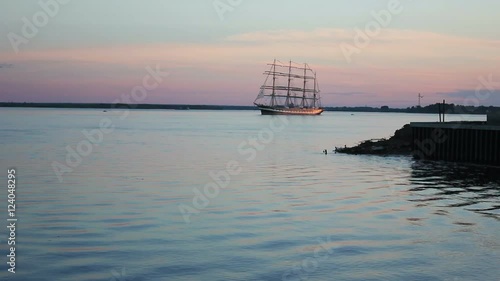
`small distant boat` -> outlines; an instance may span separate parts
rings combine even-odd
[[[308,64],[300,65],[290,61],[287,65],[275,60],[272,64],[268,64],[271,70],[264,72],[266,78],[254,103],[261,111],[262,115],[320,115],[324,110],[321,106],[320,93],[315,72],[310,68]]]

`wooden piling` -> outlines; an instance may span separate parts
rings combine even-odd
[[[446,123],[438,122],[411,123],[413,138],[413,145],[414,155],[423,157],[425,159],[464,162],[468,162],[500,166],[500,126],[493,126],[480,123],[482,122],[470,123],[460,123],[452,122]],[[443,132],[443,139],[435,139],[439,131]],[[444,116],[439,119],[443,120]]]

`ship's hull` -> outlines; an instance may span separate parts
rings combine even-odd
[[[277,108],[262,106],[258,106],[258,107],[261,111],[262,115],[320,115],[324,110],[321,108]]]

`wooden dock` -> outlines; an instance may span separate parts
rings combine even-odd
[[[438,160],[458,162],[466,162],[491,165],[500,166],[500,126],[489,124],[486,122],[414,122],[409,124],[412,128],[413,140],[413,154],[415,158],[420,159]]]

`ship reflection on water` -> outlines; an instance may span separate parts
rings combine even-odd
[[[414,198],[409,200],[422,205],[444,208],[443,211],[447,208],[461,208],[485,216],[493,218],[500,221],[500,168],[462,164],[437,162],[417,161],[412,165],[411,180],[413,188],[409,190]]]

